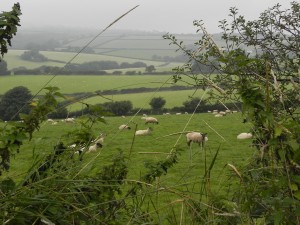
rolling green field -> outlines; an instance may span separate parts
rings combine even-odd
[[[133,104],[133,108],[150,109],[152,107],[148,104],[153,97],[163,97],[166,101],[164,107],[169,109],[175,106],[182,106],[183,102],[190,100],[189,96],[197,97],[201,98],[203,91],[199,89],[195,94],[193,90],[183,90],[181,91],[164,91],[158,92],[136,93],[130,94],[114,95],[110,95],[98,96],[92,97],[82,101],[83,102],[89,104],[96,104],[103,103],[109,101],[123,101],[130,100]],[[81,103],[75,103],[68,107],[69,111],[75,111],[80,110],[86,106]]]
[[[66,94],[75,93],[90,92],[108,90],[115,90],[142,87],[153,88],[162,86],[166,81],[168,86],[172,85],[171,75],[149,76],[151,75],[134,76],[124,75],[118,76],[108,75],[106,76],[57,76],[46,86],[55,86],[59,88],[61,93]],[[32,93],[36,93],[40,88],[50,80],[53,76],[48,75],[36,76],[37,75],[29,76],[21,76],[0,76],[0,94],[3,94],[10,89],[16,86],[20,86],[21,85],[27,87]]]
[[[26,67],[27,69],[31,69],[39,67],[44,65],[47,66],[55,66],[62,67],[74,57],[77,54],[73,52],[60,52],[42,51],[39,52],[50,60],[57,60],[62,62],[55,62],[51,61],[43,62],[32,62],[23,60],[19,57],[21,56],[25,50],[9,50],[9,52],[5,55],[4,59],[7,63],[8,70],[19,67]],[[180,63],[172,63],[164,67],[160,66],[165,62],[147,60],[132,58],[125,55],[123,56],[125,57],[104,55],[80,53],[71,63],[81,63],[93,61],[115,61],[119,63],[126,62],[131,63],[139,61],[146,63],[148,65],[153,65],[161,70],[165,71],[176,66],[181,65]],[[131,67],[131,70],[143,70],[144,73],[144,68],[140,68],[136,69]]]
[[[113,90],[120,90],[124,89],[145,87],[148,88],[157,88],[158,91],[160,87],[169,87],[174,85],[171,75],[159,75],[125,76],[127,75],[115,76],[109,75],[107,76],[57,76],[46,86],[54,86],[59,88],[61,93],[65,94],[80,93],[91,93],[96,91]],[[163,91],[127,94],[108,95],[103,98],[100,96],[92,97],[84,100],[85,103],[93,104],[102,103],[112,100],[117,101],[130,100],[133,104],[133,108],[150,108],[149,102],[154,97],[161,97],[165,98],[166,102],[165,108],[171,108],[175,106],[181,106],[184,101],[188,100],[191,95],[195,97],[201,97],[204,91],[200,90],[194,93],[194,90],[182,90],[180,91]],[[34,75],[32,76],[18,76],[8,76],[0,77],[0,94],[3,94],[12,88],[18,86],[26,86],[31,92],[33,94],[37,93],[41,88],[44,85],[53,77],[49,75],[39,76]],[[80,110],[82,107],[81,103],[75,103],[69,106],[69,110],[72,111]],[[182,82],[180,85],[184,85]]]
[[[240,180],[227,164],[233,164],[238,170],[251,161],[251,157],[256,150],[250,147],[251,140],[237,140],[236,136],[241,132],[249,132],[249,125],[242,123],[242,116],[238,113],[228,115],[222,118],[215,118],[212,114],[205,113],[193,115],[184,115],[156,116],[160,124],[150,125],[145,125],[140,115],[133,117],[105,117],[107,124],[98,124],[92,128],[95,136],[101,133],[107,134],[104,140],[104,146],[96,152],[85,154],[82,161],[77,160],[79,155],[75,155],[74,160],[81,169],[79,173],[84,176],[99,172],[100,168],[110,163],[112,158],[121,150],[127,158],[128,174],[123,189],[130,188],[130,183],[138,182],[147,171],[144,163],[164,161],[175,146],[179,152],[177,163],[169,169],[167,174],[162,176],[145,190],[147,196],[157,208],[150,206],[150,212],[160,215],[160,224],[167,224],[167,217],[179,218],[182,205],[180,200],[182,194],[191,199],[199,199],[204,175],[218,149],[219,153],[212,169],[209,182],[211,191],[220,195],[228,196],[232,195],[232,187]],[[53,151],[53,147],[62,140],[66,146],[72,144],[72,140],[63,136],[66,132],[81,128],[78,122],[71,124],[59,121],[56,126],[44,121],[40,130],[34,133],[34,138],[22,146],[19,153],[12,158],[10,171],[3,174],[3,178],[9,177],[21,182],[30,167]],[[190,148],[186,144],[185,136],[177,133],[190,130],[208,132],[208,139],[203,149],[193,142]],[[153,128],[153,135],[134,137],[135,128],[140,129],[145,129],[149,126]],[[129,124],[133,129],[120,131],[118,126],[125,123]],[[73,155],[74,150],[69,149],[67,154]]]
[[[187,115],[171,115],[167,116],[163,115],[156,116],[159,121],[159,125],[145,125],[140,115],[133,117],[105,117],[107,124],[99,124],[94,127],[94,134],[105,133],[104,147],[96,153],[92,153],[86,154],[82,163],[89,169],[94,168],[95,172],[99,166],[100,167],[108,163],[112,157],[120,148],[126,155],[130,156],[129,172],[128,179],[138,180],[141,173],[145,172],[144,163],[149,160],[154,161],[163,160],[173,147],[177,147],[182,150],[177,164],[169,170],[168,174],[160,179],[160,185],[168,187],[186,188],[185,184],[190,183],[192,187],[198,190],[204,172],[205,158],[209,164],[218,148],[221,148],[213,170],[211,182],[214,190],[219,191],[226,192],[227,182],[231,177],[231,173],[226,164],[229,163],[234,165],[238,168],[248,162],[255,150],[249,147],[251,140],[237,140],[236,135],[242,132],[248,132],[250,128],[248,124],[242,123],[242,117],[240,113],[230,114],[221,118],[215,118],[212,114],[204,113],[203,114]],[[11,170],[5,175],[14,177],[18,179],[22,179],[23,173],[27,171],[34,161],[35,157],[42,157],[48,155],[59,141],[63,141],[67,145],[72,144],[72,141],[62,136],[67,132],[81,127],[79,123],[69,124],[59,121],[56,126],[46,122],[43,123],[40,130],[34,133],[34,138],[29,142],[25,143],[18,154],[12,159]],[[191,130],[204,132],[208,132],[208,139],[203,150],[196,144],[192,144],[190,149],[186,144],[185,135],[176,134],[176,133]],[[136,123],[137,129],[145,129],[149,126],[153,128],[153,135],[145,136],[137,136],[131,149]],[[128,123],[132,128],[131,130],[118,130],[119,125]]]
[[[151,60],[154,55],[162,57],[167,56],[175,57],[181,53],[175,51],[176,47],[172,45],[169,45],[170,41],[163,38],[164,33],[158,34],[132,34],[128,33],[124,35],[120,34],[104,35],[94,41],[90,46],[97,53],[115,56],[119,56],[143,59],[146,60]],[[198,40],[199,36],[195,35],[181,34],[176,35],[177,39],[183,41],[187,45],[191,45]],[[65,44],[65,47],[72,46],[82,46],[88,42],[89,38],[83,38],[71,41]]]

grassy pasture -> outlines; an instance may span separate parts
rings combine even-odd
[[[171,50],[167,49],[128,49],[104,48],[96,48],[94,51],[99,54],[107,55],[112,56],[125,57],[140,60],[138,59],[148,60],[152,60],[152,57],[155,55],[163,57],[166,56],[171,56],[173,57],[179,54],[174,53],[174,51],[172,48]]]
[[[66,62],[70,61],[77,53],[71,52],[62,52],[40,51],[41,55],[42,54],[50,60],[58,60],[63,62],[57,62],[50,61],[44,62],[33,62],[22,60],[20,57],[21,54],[23,54],[24,50],[9,50],[4,59],[7,63],[8,68],[9,70],[14,68],[22,66],[28,68],[26,69],[31,69],[39,67],[44,65],[47,66],[56,66],[60,67],[64,66]],[[105,55],[91,54],[80,53],[71,63],[81,63],[93,61],[115,61],[119,63],[126,62],[131,63],[141,61],[149,65],[160,66],[163,62],[149,60],[145,60],[133,58],[122,57]],[[134,71],[134,68],[130,69]],[[166,67],[169,68],[170,66]]]
[[[150,76],[150,75],[133,76],[127,75],[115,76],[111,75],[103,76],[62,76],[58,75],[47,86],[55,86],[60,88],[61,93],[67,94],[74,93],[87,92],[91,92],[101,90],[122,89],[143,87],[147,87],[152,88],[159,87],[168,80],[168,85],[172,85],[171,75]],[[50,75],[43,75],[39,76],[35,75],[29,76],[21,76],[0,76],[0,94],[4,94],[8,90],[16,86],[24,86],[34,93],[38,90],[48,81],[53,77]]]
[[[163,97],[166,101],[164,108],[172,108],[176,106],[181,106],[184,101],[190,100],[189,96],[193,95],[195,97],[202,97],[203,91],[197,91],[194,95],[194,90],[183,90],[181,91],[163,91],[159,92],[135,93],[131,94],[113,95],[97,96],[89,98],[83,100],[84,103],[93,104],[97,104],[106,102],[111,100],[116,101],[123,101],[128,100],[132,102],[134,108],[138,108],[149,109],[152,107],[148,104],[153,97]],[[69,106],[69,111],[76,111],[82,109],[82,103],[75,103]]]
[[[90,46],[96,53],[101,54],[113,56],[125,57],[139,59],[147,60],[151,60],[154,55],[162,57],[167,56],[173,57],[179,55],[179,52],[175,52],[176,48],[174,45],[169,45],[170,41],[163,39],[164,33],[158,34],[131,34],[129,33],[124,35],[120,34],[104,35],[94,41]],[[199,36],[197,35],[182,35],[178,34],[177,39],[183,41],[187,45],[191,45],[198,40]],[[65,47],[72,46],[82,46],[89,41],[89,38],[82,38],[80,39],[74,40],[66,44],[65,43]]]
[[[118,149],[122,150],[129,156],[131,151],[129,168],[130,167],[129,179],[139,179],[140,172],[145,170],[143,165],[146,160],[161,160],[165,158],[167,153],[175,146],[182,150],[178,163],[169,172],[167,176],[163,177],[160,181],[161,185],[174,186],[187,182],[200,181],[204,171],[204,158],[206,153],[208,163],[211,159],[216,151],[220,146],[220,152],[216,162],[212,177],[212,181],[218,188],[223,189],[227,179],[230,174],[228,168],[224,169],[225,164],[230,163],[238,167],[246,163],[255,150],[249,147],[251,140],[237,140],[236,135],[242,132],[248,132],[250,128],[247,124],[242,123],[242,117],[240,113],[231,114],[221,118],[215,118],[212,114],[206,113],[191,115],[192,114],[176,115],[156,115],[159,120],[159,125],[145,125],[140,115],[133,117],[105,117],[107,124],[98,124],[93,128],[95,135],[102,132],[106,133],[105,146],[96,153],[86,154],[83,163],[98,167],[108,162]],[[53,147],[59,140],[63,140],[65,144],[71,144],[71,140],[67,139],[62,135],[69,131],[80,128],[79,123],[69,124],[59,121],[56,126],[46,122],[43,123],[40,130],[34,133],[34,137],[31,141],[26,143],[12,161],[12,166],[9,176],[17,176],[25,171],[31,166],[34,159],[33,155],[43,156],[48,154],[52,151]],[[208,133],[208,140],[203,150],[196,144],[192,144],[191,149],[187,146],[185,139],[185,135],[179,136],[181,134],[169,135],[184,131],[189,131],[194,130]],[[150,126],[153,127],[153,134],[149,136],[139,136],[135,138],[132,150],[131,148],[135,126],[137,123],[137,129],[145,129]],[[118,129],[119,125],[128,123],[133,129],[120,131]],[[147,154],[145,153],[157,152],[157,154]],[[191,152],[192,158],[189,157]]]
[[[115,48],[147,49],[166,49],[175,50],[176,48],[175,46],[169,45],[170,41],[162,38],[164,34],[160,34],[154,35],[153,34],[145,35],[125,34],[127,35],[120,35],[106,36],[104,35],[94,41],[90,46],[93,48]],[[191,35],[185,34],[187,35],[176,35],[176,39],[184,41],[186,45],[192,44],[197,41],[199,37],[196,35]],[[83,38],[74,40],[64,45],[67,46],[83,46],[92,38]],[[177,53],[175,51],[172,53]]]
[[[240,133],[249,131],[249,126],[242,123],[242,116],[238,113],[229,115],[222,118],[215,118],[212,114],[205,113],[193,115],[184,115],[156,116],[159,120],[159,125],[148,125],[154,128],[152,136],[137,136],[133,142],[135,127],[134,121],[137,125],[137,129],[145,129],[148,127],[141,118],[141,114],[135,117],[105,117],[107,124],[97,124],[93,129],[96,136],[99,132],[104,132],[108,135],[105,138],[104,147],[97,152],[84,155],[83,161],[78,161],[78,165],[84,168],[80,173],[84,174],[89,173],[98,172],[100,168],[110,162],[111,158],[121,149],[129,158],[128,165],[129,168],[128,181],[133,181],[140,180],[140,176],[144,175],[146,171],[144,163],[148,161],[156,162],[165,159],[174,146],[180,148],[180,153],[177,164],[168,170],[167,175],[162,176],[153,186],[149,188],[149,197],[160,206],[159,214],[164,215],[169,215],[171,207],[176,211],[181,209],[181,204],[169,205],[174,201],[182,197],[175,192],[184,191],[188,197],[199,199],[199,193],[205,170],[209,165],[218,148],[220,148],[219,154],[212,170],[210,183],[212,191],[226,195],[232,187],[228,181],[238,181],[238,179],[226,164],[229,163],[239,168],[247,163],[255,151],[255,149],[248,147],[252,140],[237,140],[236,135]],[[11,171],[4,175],[21,180],[30,166],[34,164],[36,158],[42,158],[49,154],[52,150],[54,145],[61,140],[67,145],[73,142],[62,135],[69,131],[80,128],[79,123],[71,124],[66,124],[60,121],[56,126],[45,122],[42,125],[40,130],[34,133],[34,137],[30,142],[26,142],[17,155],[12,159],[11,166]],[[180,134],[172,135],[171,134],[184,131],[194,130],[208,133],[208,139],[203,150],[196,144],[192,144],[191,148],[188,147],[185,140],[185,135],[180,136]],[[118,125],[128,123],[132,126],[131,130],[118,131]],[[166,191],[156,191],[161,187],[165,188]],[[166,218],[160,218],[164,221]]]
[[[107,90],[119,90],[131,88],[138,88],[142,87],[151,88],[155,88],[173,86],[171,75],[160,75],[154,76],[148,75],[136,76],[124,75],[118,76],[108,75],[106,76],[57,76],[46,86],[54,86],[59,88],[61,93],[66,94],[91,92]],[[175,106],[181,106],[184,101],[189,100],[189,96],[197,97],[201,97],[203,93],[202,89],[195,92],[192,90],[182,90],[180,91],[163,91],[139,93],[127,94],[107,95],[103,97],[99,96],[92,97],[82,100],[86,103],[92,104],[103,103],[112,100],[117,101],[130,100],[133,104],[133,108],[143,108],[150,109],[149,101],[154,97],[161,97],[165,98],[166,102],[165,108],[172,108]],[[0,94],[3,94],[14,87],[19,86],[25,86],[34,94],[38,92],[42,86],[46,84],[53,76],[47,75],[43,75],[39,76],[35,75],[29,76],[23,76],[6,76],[0,77]],[[68,107],[69,111],[74,111],[82,109],[82,104],[76,102]],[[180,83],[179,85],[184,85],[184,83]]]

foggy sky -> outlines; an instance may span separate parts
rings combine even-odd
[[[21,19],[21,28],[57,27],[58,26],[74,28],[85,28],[99,30],[103,29],[123,14],[134,7],[140,5],[136,9],[127,15],[109,29],[139,30],[148,31],[156,31],[174,33],[196,33],[196,29],[193,25],[193,20],[203,20],[206,28],[211,33],[218,32],[218,21],[225,19],[229,19],[228,15],[230,7],[238,7],[240,14],[245,15],[246,19],[256,19],[262,11],[280,2],[284,10],[290,6],[289,0],[83,0],[15,0],[1,0],[0,11],[10,11],[13,3],[20,2],[22,14]]]

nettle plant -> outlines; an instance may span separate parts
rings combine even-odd
[[[264,220],[267,224],[280,223],[299,224],[300,208],[300,123],[299,117],[300,87],[300,4],[292,1],[289,9],[283,10],[279,4],[261,13],[257,20],[248,21],[234,8],[230,8],[230,23],[227,19],[220,22],[222,46],[218,45],[210,34],[205,29],[202,21],[194,21],[194,25],[197,29],[197,33],[202,33],[200,40],[195,43],[193,48],[188,48],[173,35],[167,34],[163,37],[168,40],[189,57],[189,61],[184,66],[175,68],[174,82],[180,82],[182,76],[188,76],[198,88],[208,89],[211,97],[223,101],[242,102],[242,113],[244,117],[244,122],[252,123],[253,145],[257,150],[253,162],[240,172],[241,187],[238,188],[239,195],[235,195],[231,200],[238,204],[238,211],[234,215],[243,221]]]

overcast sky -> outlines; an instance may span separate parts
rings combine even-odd
[[[262,11],[278,3],[282,5],[284,9],[290,6],[289,0],[15,0],[1,0],[0,11],[9,11],[15,2],[20,2],[22,14],[21,19],[21,28],[57,26],[86,28],[100,30],[106,27],[117,18],[135,6],[140,5],[134,10],[109,29],[122,29],[166,32],[173,33],[196,33],[196,28],[192,25],[194,20],[203,20],[208,31],[212,33],[218,32],[218,21],[228,18],[229,8],[234,6],[238,8],[241,14],[245,15],[246,19],[256,19]]]

